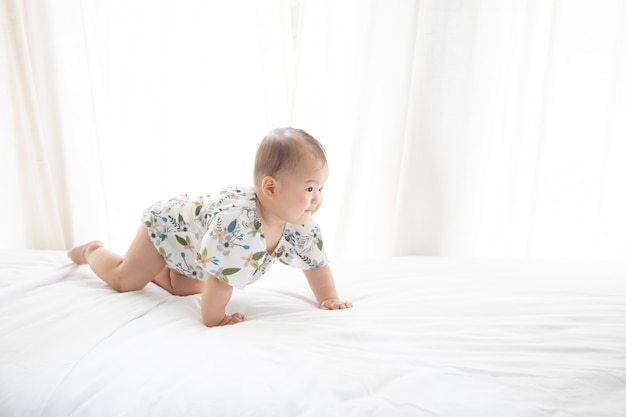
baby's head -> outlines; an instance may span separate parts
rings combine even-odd
[[[273,130],[267,134],[260,144],[257,150],[254,169],[254,181],[255,187],[259,186],[264,177],[268,176],[277,177],[277,178],[295,171],[303,157],[312,157],[323,166],[327,166],[327,161],[325,151],[321,144],[313,137],[303,130],[289,127],[284,128],[278,128]]]

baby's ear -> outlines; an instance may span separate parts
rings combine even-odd
[[[276,180],[274,177],[270,176],[265,176],[267,177],[264,177],[261,183],[261,190],[264,195],[268,198],[273,198],[276,192]]]

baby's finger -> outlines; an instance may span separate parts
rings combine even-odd
[[[230,320],[230,324],[235,324],[244,321],[244,316],[240,313],[235,313],[231,316]]]

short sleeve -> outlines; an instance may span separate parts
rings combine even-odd
[[[319,226],[313,221],[303,225],[296,225],[288,224],[285,230],[284,237],[286,243],[282,253],[279,259],[285,264],[304,270],[310,270],[317,269],[327,264],[328,260]]]
[[[222,211],[215,214],[208,224],[207,231],[202,239],[196,262],[209,273],[219,279],[237,288],[242,289],[248,284],[256,280],[263,273],[258,266],[266,259],[265,243],[261,233],[260,225],[253,211],[244,209],[245,210]]]

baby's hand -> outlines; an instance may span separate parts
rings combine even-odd
[[[334,310],[352,308],[353,306],[351,302],[346,302],[336,299],[331,298],[331,299],[324,300],[320,305],[320,308],[324,310]]]
[[[226,315],[222,321],[217,325],[219,326],[230,325],[238,323],[244,321],[244,316],[239,313],[235,313],[231,315]]]

